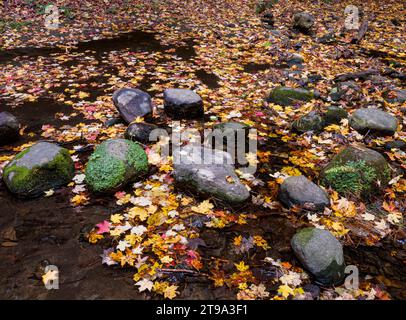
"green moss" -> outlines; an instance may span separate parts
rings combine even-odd
[[[147,172],[148,170],[148,158],[145,152],[141,146],[137,143],[132,142],[129,147],[127,154],[127,160],[132,167],[136,169],[135,170],[138,174],[142,174]]]
[[[113,186],[113,188],[117,188],[125,178],[126,168],[125,163],[115,158],[110,156],[93,155],[86,168],[86,183],[90,186],[93,191],[98,192],[104,192],[110,190]]]
[[[119,154],[114,155],[114,152],[108,150],[108,145],[116,142],[112,140],[104,142],[96,148],[95,152],[90,156],[86,169],[86,182],[93,191],[102,193],[114,191],[116,190],[134,178],[148,171],[148,161],[146,153],[139,144],[131,141],[120,139],[120,143],[124,143],[128,146],[127,150],[122,150],[119,152],[125,152],[125,158],[120,158]]]
[[[312,100],[314,96],[313,92],[308,91],[303,89],[292,88],[286,87],[278,87],[271,91],[268,101],[284,106],[292,105],[296,100],[303,101],[308,101]]]
[[[296,233],[294,237],[298,244],[299,242],[301,246],[305,247],[306,245],[310,240],[312,238],[313,232],[315,228],[311,227],[306,228],[302,229]]]
[[[326,286],[336,285],[340,284],[343,280],[344,276],[345,266],[344,264],[339,265],[335,259],[334,259],[327,268],[319,272],[315,275],[317,279],[317,281]]]
[[[366,165],[365,161],[359,160],[361,161],[351,161],[343,165],[333,167],[325,171],[324,183],[330,186],[339,193],[345,194],[349,193],[359,195],[370,192],[375,185],[378,176],[374,168]]]
[[[69,153],[66,149],[61,149],[59,153],[55,156],[53,160],[43,165],[34,167],[30,169],[26,167],[15,164],[11,164],[4,169],[4,180],[10,191],[19,195],[22,196],[32,197],[41,195],[44,191],[61,186],[71,180],[74,174],[74,165]],[[29,148],[17,154],[14,160],[20,159],[31,150]],[[13,174],[11,179],[9,179],[10,174]]]

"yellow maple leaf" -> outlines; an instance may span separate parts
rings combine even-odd
[[[294,295],[294,290],[290,287],[286,285],[280,285],[278,289],[278,294],[282,295],[285,299],[289,297],[290,295]]]
[[[85,195],[81,195],[79,194],[75,196],[70,200],[73,205],[76,206],[82,205],[87,203],[88,199]]]
[[[240,246],[242,241],[242,236],[240,235],[236,237],[235,237],[233,241],[233,244],[236,246]]]
[[[172,299],[176,297],[176,296],[179,292],[175,290],[179,287],[175,285],[171,285],[171,286],[166,287],[164,291],[164,297],[170,299]]]
[[[167,264],[172,262],[173,260],[174,259],[168,256],[164,256],[164,257],[160,259],[162,263],[163,263]]]
[[[124,217],[120,214],[114,214],[112,215],[111,215],[110,219],[112,223],[117,223],[117,224],[121,222],[122,219],[123,221]]]
[[[89,243],[95,244],[96,243],[101,239],[105,238],[104,237],[103,235],[94,233],[91,233],[88,238]]]
[[[90,96],[90,94],[82,91],[81,90],[78,94],[78,96],[81,100],[82,99],[86,98]]]
[[[211,204],[209,200],[205,200],[197,206],[192,206],[191,210],[197,213],[205,214],[210,212],[214,207],[213,204]]]
[[[147,210],[143,208],[138,207],[134,207],[129,210],[129,218],[133,219],[136,217],[138,217],[141,221],[145,221],[148,218],[149,214]]]
[[[246,262],[242,261],[237,264],[236,263],[234,264],[238,271],[243,272],[248,270],[249,268],[249,266],[245,265],[245,263]]]

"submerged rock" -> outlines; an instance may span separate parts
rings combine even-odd
[[[14,116],[8,112],[0,112],[0,145],[7,143],[12,142],[18,138],[19,137],[19,133],[20,125],[16,117]]]
[[[112,139],[101,143],[90,157],[85,171],[87,184],[92,191],[103,193],[113,192],[124,186],[148,171],[148,159],[146,154],[142,147],[137,143],[123,139]]]
[[[151,98],[149,94],[138,89],[127,88],[123,88],[114,92],[112,99],[114,104],[118,110],[122,118],[128,123],[130,123],[138,117],[143,117],[151,113],[152,113],[152,103]]]
[[[301,65],[304,61],[304,59],[302,55],[295,53],[293,53],[286,58],[286,62],[288,66],[299,65]]]
[[[16,155],[12,161],[4,168],[4,172],[3,179],[8,189],[19,197],[36,197],[42,195],[46,191],[60,187],[70,182],[74,175],[74,163],[70,156],[69,151],[52,143],[44,142],[40,142]]]
[[[406,102],[406,90],[404,89],[393,89],[395,90],[385,92],[383,95],[384,99],[389,102],[392,103],[402,103]]]
[[[239,203],[243,202],[249,198],[249,191],[241,182],[234,171],[233,160],[228,153],[218,150],[197,146],[186,146],[175,151],[174,156],[174,175],[177,182],[185,185],[185,187],[191,188],[199,192],[207,194],[231,203]]]
[[[328,195],[324,190],[308,179],[303,176],[293,176],[286,178],[280,187],[278,196],[280,200],[284,204],[289,207],[296,205],[302,206],[307,209],[314,210],[322,210],[330,205],[330,201]]]
[[[336,85],[330,92],[330,96],[331,100],[336,101],[342,100],[349,101],[358,100],[362,97],[361,88],[353,81],[347,81],[345,82],[341,82]]]
[[[191,90],[185,89],[166,89],[164,92],[164,108],[166,113],[171,117],[175,119],[190,119],[199,118],[203,117],[204,113],[203,102],[201,98],[198,94]]]
[[[379,109],[367,108],[357,109],[357,110],[353,112],[349,120],[349,125],[354,129],[360,132],[372,131],[376,133],[387,134],[394,134],[397,128],[398,123],[396,118],[390,114]]]
[[[133,141],[138,141],[142,143],[146,143],[151,142],[149,138],[152,131],[159,128],[156,125],[147,123],[133,123],[128,126],[128,127],[125,133],[126,140],[127,139]]]
[[[386,143],[384,146],[386,150],[397,149],[402,150],[406,150],[406,142],[405,142],[401,140],[394,140],[396,141],[391,141]]]
[[[331,187],[338,192],[342,194],[353,194],[359,196],[366,196],[375,192],[386,186],[390,179],[390,169],[388,164],[384,157],[379,153],[373,150],[360,146],[351,146],[346,148],[336,155],[325,168],[321,172],[322,183],[326,186]]]
[[[282,87],[278,87],[273,89],[268,97],[267,101],[284,106],[294,105],[298,101],[306,102],[312,100],[315,94],[307,90],[299,88]]]
[[[294,14],[293,19],[293,27],[297,29],[307,33],[310,31],[313,26],[315,21],[314,17],[310,14],[305,12],[299,12]]]
[[[340,123],[342,119],[344,119],[348,117],[348,113],[342,108],[338,106],[329,106],[328,108],[327,106],[327,111],[322,115],[325,125],[335,124],[339,124]]]
[[[324,126],[324,122],[321,116],[312,110],[310,113],[301,117],[292,123],[292,128],[295,130],[302,133],[309,131],[318,131],[322,130]]]
[[[342,245],[329,231],[315,228],[306,228],[297,232],[293,237],[291,241],[292,248],[296,256],[307,270],[314,276],[317,282],[323,285],[330,286],[339,284],[344,280],[345,272],[345,264]]]

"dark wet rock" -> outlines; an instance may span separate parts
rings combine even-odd
[[[44,194],[45,191],[58,188],[70,182],[74,175],[74,163],[70,156],[69,151],[52,143],[44,142],[39,142],[16,155],[4,169],[3,179],[8,189],[19,197],[36,197]]]
[[[316,74],[312,74],[307,77],[307,82],[314,83],[316,83],[323,79],[324,78],[320,75]]]
[[[327,34],[326,34],[317,39],[318,42],[324,44],[333,44],[337,42],[335,35],[333,33],[329,33]]]
[[[314,111],[312,111],[306,115],[303,116],[293,122],[292,127],[293,130],[303,133],[309,131],[319,131],[323,129],[324,125],[323,119],[322,118],[319,114]]]
[[[266,12],[261,18],[261,22],[265,24],[265,26],[270,28],[273,27],[274,27],[274,17],[272,13],[270,12]]]
[[[402,103],[406,102],[406,90],[402,89],[395,89],[391,91],[386,91],[383,95],[384,99],[389,102],[392,103]]]
[[[320,293],[320,287],[316,285],[312,284],[307,284],[303,286],[303,291],[304,289],[305,293],[308,293],[312,299],[317,299],[319,297]]]
[[[338,106],[332,106],[334,105],[327,107],[327,109],[323,116],[324,123],[327,125],[334,124],[338,124],[340,123],[342,119],[344,119],[348,117],[348,113],[342,108]]]
[[[164,92],[164,104],[165,112],[171,117],[175,119],[188,119],[199,118],[203,117],[204,113],[203,102],[201,98],[198,94],[191,90],[185,89],[166,89]]]
[[[294,28],[307,33],[311,30],[315,22],[315,21],[314,17],[310,14],[305,12],[299,12],[294,14],[293,19],[293,24]]]
[[[361,71],[354,72],[341,74],[335,77],[334,80],[336,82],[342,82],[360,79],[361,80],[368,80],[371,76],[378,75],[379,75],[379,71],[374,69],[370,69]]]
[[[258,1],[257,1],[255,9],[257,14],[261,14],[267,10],[271,9],[274,5],[274,4],[278,3],[279,0],[260,0]]]
[[[192,188],[199,192],[210,195],[225,201],[232,203],[239,203],[243,202],[249,198],[249,192],[234,172],[233,160],[229,154],[225,152],[199,146],[187,146],[182,148],[175,150],[174,157],[174,175],[177,182],[184,185],[188,188]]]
[[[406,150],[406,142],[405,142],[401,140],[394,140],[396,141],[391,141],[386,143],[384,146],[386,150],[397,149],[402,150]]]
[[[321,180],[324,185],[332,188],[341,194],[353,194],[359,196],[367,196],[377,191],[386,186],[390,179],[391,175],[390,167],[385,159],[380,153],[362,146],[351,146],[344,149],[334,157],[326,167],[321,171]]]
[[[146,143],[151,142],[149,138],[152,131],[159,128],[156,125],[147,123],[133,123],[128,126],[128,127],[125,133],[125,138],[129,140],[136,141],[138,141],[142,143]]]
[[[292,176],[287,178],[286,178],[280,187],[278,196],[280,201],[289,207],[296,205],[302,206],[310,210],[323,210],[325,207],[330,205],[330,201],[328,195],[324,190],[308,179],[303,176]]]
[[[387,78],[380,75],[371,75],[368,79],[371,83],[378,86],[379,85],[385,85],[385,84],[390,82],[390,79]]]
[[[8,112],[0,112],[0,145],[11,142],[15,141],[19,136],[19,133],[20,125],[16,117],[11,114]]]
[[[293,53],[286,58],[286,62],[288,66],[299,65],[301,65],[304,61],[304,60],[303,56],[299,54]]]
[[[108,120],[104,123],[106,127],[109,127],[114,126],[114,125],[123,123],[123,119],[118,117],[116,118],[112,118]]]
[[[363,109],[358,109],[352,113],[349,119],[349,125],[354,129],[360,132],[364,133],[370,131],[375,133],[388,134],[394,134],[397,128],[398,123],[396,118],[390,114],[381,110],[372,108],[361,108]]]
[[[341,82],[330,91],[330,97],[332,101],[347,100],[349,101],[354,100],[359,100],[361,97],[361,89],[355,82],[351,81],[346,81],[348,82]]]
[[[273,89],[266,101],[284,106],[293,105],[298,101],[306,102],[312,100],[315,94],[307,90],[299,88],[282,87],[278,87]]]
[[[128,123],[130,123],[138,117],[144,117],[152,112],[152,103],[151,98],[149,94],[138,89],[126,88],[122,88],[113,93],[113,102],[120,114],[123,119]]]
[[[123,139],[112,139],[101,143],[90,157],[85,171],[86,177],[86,182],[90,189],[95,192],[106,193],[116,191],[148,171],[148,161],[146,153],[138,143]]]
[[[315,228],[306,228],[297,232],[293,237],[291,241],[292,248],[296,256],[303,265],[315,278],[317,282],[323,285],[330,286],[339,284],[344,280],[345,274],[345,264],[342,245],[329,231]]]

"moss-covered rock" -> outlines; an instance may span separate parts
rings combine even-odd
[[[335,124],[339,124],[340,123],[342,119],[344,119],[348,117],[348,113],[342,108],[341,107],[332,105],[332,106],[327,107],[327,108],[326,112],[322,115],[325,125]]]
[[[147,172],[148,168],[148,159],[146,154],[142,147],[137,143],[123,139],[113,139],[104,142],[98,146],[94,152],[90,157],[86,169],[86,182],[90,189],[95,192],[106,193],[116,191],[141,175]]]
[[[278,88],[273,89],[270,94],[267,101],[284,106],[293,105],[299,101],[306,102],[312,100],[314,97],[314,93],[304,89],[300,88],[280,87],[276,87]]]
[[[345,264],[342,245],[329,231],[310,227],[312,228],[305,228],[297,232],[293,237],[291,241],[291,245],[294,252],[297,257],[306,269],[315,277],[316,281],[324,285],[329,286],[339,284],[343,281],[345,274]]]
[[[19,197],[34,197],[42,195],[45,191],[56,188],[68,183],[74,177],[74,164],[67,150],[51,143],[45,142],[40,142],[16,155],[14,159],[4,168],[4,172],[3,179],[8,189]]]
[[[386,186],[390,179],[390,169],[388,164],[384,157],[379,153],[373,150],[364,147],[356,146],[352,146],[346,148],[336,155],[328,165],[321,171],[321,182],[326,186],[331,186],[333,189],[342,194],[352,194],[358,196],[367,196],[378,190],[382,187]]]
[[[311,112],[306,115],[303,116],[293,122],[292,127],[295,131],[301,132],[301,133],[309,131],[318,131],[322,130],[324,126],[324,122],[321,116],[312,110]]]

